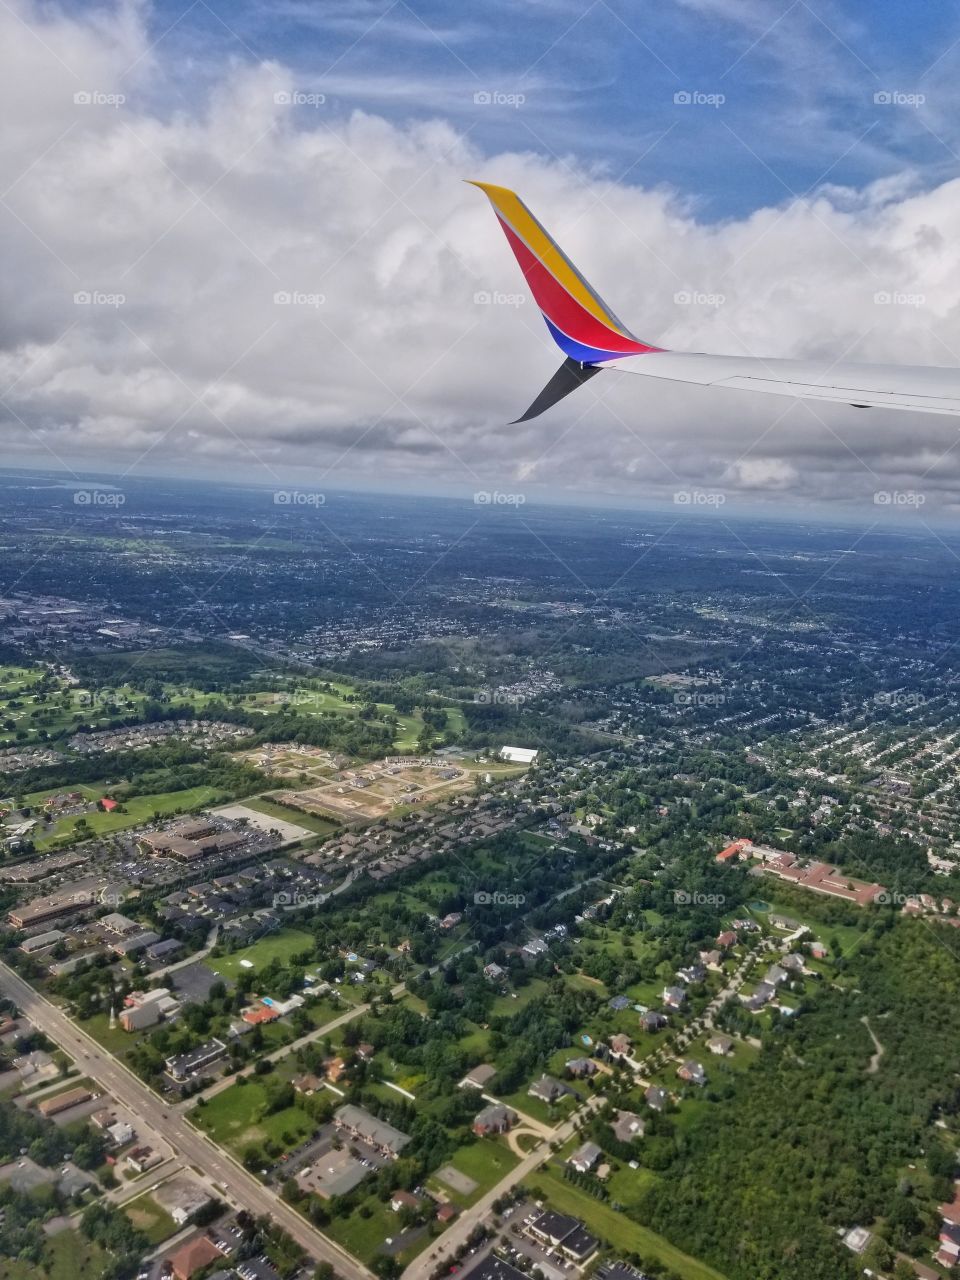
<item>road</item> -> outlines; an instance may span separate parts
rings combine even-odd
[[[0,989],[16,1003],[22,1014],[73,1057],[80,1071],[95,1081],[136,1116],[141,1124],[162,1136],[185,1164],[204,1174],[222,1190],[224,1198],[254,1214],[269,1216],[315,1259],[330,1262],[344,1280],[371,1280],[371,1273],[355,1259],[315,1229],[274,1192],[249,1174],[244,1168],[161,1099],[121,1063],[100,1048],[97,1042],[5,964],[0,963]]]
[[[551,1142],[564,1143],[572,1136],[578,1124],[590,1110],[603,1106],[604,1098],[591,1097],[586,1104],[553,1131],[551,1139],[540,1144],[476,1203],[462,1214],[444,1233],[436,1249],[422,1253],[410,1263],[403,1273],[402,1280],[427,1280],[443,1259],[451,1257],[460,1245],[465,1243],[470,1234],[492,1208],[493,1203],[535,1170],[551,1153]]]

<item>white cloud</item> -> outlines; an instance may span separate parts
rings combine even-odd
[[[710,485],[750,497],[868,501],[877,488],[926,488],[932,503],[954,501],[960,480],[960,450],[951,420],[801,405],[603,375],[545,418],[517,427],[505,425],[526,406],[559,362],[533,303],[476,303],[475,294],[523,295],[525,287],[484,199],[461,179],[479,175],[516,187],[634,332],[674,347],[766,355],[817,355],[936,364],[960,364],[960,181],[919,192],[910,174],[857,191],[839,187],[719,225],[700,225],[688,203],[669,191],[627,187],[534,153],[482,157],[464,134],[442,120],[405,126],[362,112],[342,116],[327,103],[294,109],[275,100],[277,93],[315,89],[278,64],[226,64],[202,105],[163,106],[169,69],[140,26],[136,9],[72,18],[0,9],[0,109],[8,124],[1,146],[10,185],[0,209],[5,272],[0,285],[0,382],[6,459],[150,471],[241,472],[265,482],[292,475],[337,481],[487,487],[510,480],[546,491],[666,496],[683,484]],[[677,305],[681,290],[721,297],[721,304]],[[120,105],[74,103],[77,93],[126,96]],[[876,304],[883,293],[923,298],[921,304]],[[79,292],[114,299],[77,305]]]

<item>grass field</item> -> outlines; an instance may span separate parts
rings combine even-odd
[[[443,1183],[443,1190],[455,1204],[463,1208],[469,1207],[514,1169],[519,1162],[519,1157],[514,1154],[505,1143],[489,1138],[485,1138],[459,1148],[449,1163],[456,1169],[477,1183],[477,1189],[464,1197]]]
[[[530,1185],[557,1211],[578,1217],[617,1252],[634,1253],[649,1259],[656,1259],[664,1266],[672,1269],[684,1280],[725,1280],[719,1272],[684,1253],[670,1242],[571,1184],[548,1167],[540,1170],[530,1180]]]
[[[190,812],[217,802],[224,798],[221,792],[209,786],[201,786],[184,790],[141,795],[123,801],[124,812],[115,811],[108,813],[95,810],[84,815],[89,833],[99,835],[109,834],[152,821],[156,813],[165,816],[178,812]],[[36,847],[40,850],[52,849],[76,832],[77,817],[68,817],[53,823],[46,829],[38,829],[35,836]],[[99,784],[82,784],[60,789],[80,791],[93,802],[110,793],[110,782]],[[58,792],[48,790],[36,795],[41,799]]]
[[[266,1102],[265,1089],[255,1077],[246,1083],[233,1085],[190,1113],[191,1121],[216,1142],[229,1148],[237,1154],[241,1154],[247,1146],[270,1139],[286,1147],[292,1147],[315,1130],[315,1124],[298,1107],[289,1107],[268,1115],[263,1114]]]
[[[134,1226],[146,1235],[151,1244],[155,1245],[160,1243],[176,1233],[178,1229],[172,1217],[147,1193],[127,1203],[124,1207],[124,1212]]]
[[[207,966],[223,977],[236,978],[239,973],[245,971],[255,973],[267,966],[274,958],[286,963],[295,954],[305,951],[314,951],[316,944],[312,934],[292,928],[284,928],[258,940],[249,946],[225,955],[211,955],[206,962]],[[252,970],[240,961],[249,961],[253,966]]]
[[[99,1280],[108,1270],[109,1256],[100,1246],[89,1241],[76,1230],[66,1230],[49,1239],[44,1246],[41,1264],[37,1265],[0,1256],[0,1280]]]
[[[243,799],[240,803],[265,815],[300,826],[319,835],[330,835],[338,829],[338,825],[332,821],[320,816],[306,813],[302,811],[277,802],[267,794]]]

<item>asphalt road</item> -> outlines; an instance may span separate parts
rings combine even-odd
[[[255,1214],[270,1217],[316,1260],[329,1261],[344,1280],[370,1280],[371,1272],[307,1222],[274,1192],[250,1175],[242,1166],[191,1125],[175,1108],[155,1095],[142,1081],[101,1047],[61,1011],[4,964],[0,963],[0,989],[15,1002],[22,1013],[73,1058],[82,1074],[94,1080],[136,1116],[142,1125],[160,1135],[172,1146],[184,1165],[200,1170],[221,1189],[224,1199]]]

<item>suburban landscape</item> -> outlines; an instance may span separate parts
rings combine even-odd
[[[696,587],[699,530],[679,531],[613,602],[531,575],[503,515],[476,536],[515,547],[512,576],[458,595],[456,558],[414,591],[401,629],[388,602],[368,604],[358,629],[337,641],[301,614],[257,630],[264,582],[325,552],[294,514],[289,534],[297,559],[242,562],[253,583],[171,628],[162,605],[128,600],[112,546],[126,525],[105,515],[29,590],[29,573],[0,603],[1,957],[0,964],[0,1236],[6,1276],[276,1277],[509,1280],[747,1280],[756,1277],[948,1277],[960,1254],[956,1087],[960,832],[957,783],[960,717],[950,635],[936,642],[902,606],[870,599],[871,560],[846,561],[847,597],[812,598],[830,616],[803,630],[751,587],[747,554],[721,590]],[[186,571],[174,534],[177,495],[154,499],[158,535],[139,566],[162,596]],[[784,571],[793,559],[790,529],[744,529]],[[88,582],[110,573],[111,593],[65,591],[83,560]],[[543,510],[543,536],[559,521],[576,556],[577,519]],[[214,536],[234,500],[211,497],[204,520]],[[5,530],[25,565],[38,534]],[[605,535],[614,565],[626,523],[614,516]],[[62,518],[55,499],[32,515],[52,531]],[[915,624],[907,664],[888,642]],[[434,525],[457,524],[456,507],[436,503]],[[662,582],[686,573],[684,604]]]

